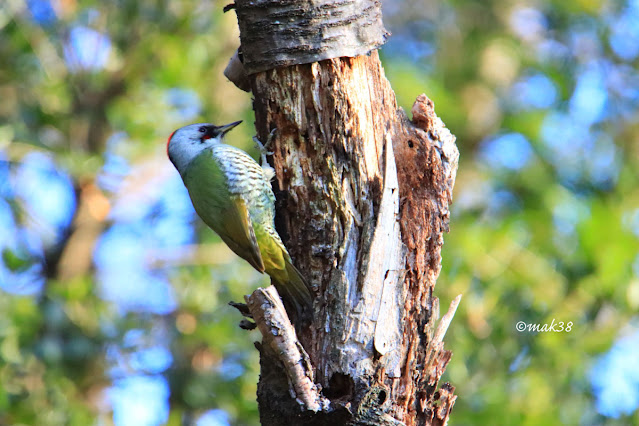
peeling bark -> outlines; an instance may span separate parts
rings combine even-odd
[[[308,65],[298,65],[257,74],[253,80],[257,128],[263,138],[274,128],[278,129],[273,148],[278,190],[279,229],[297,265],[318,290],[314,319],[311,325],[301,330],[300,337],[315,369],[316,381],[331,401],[331,408],[341,416],[347,410],[351,421],[371,424],[373,418],[386,423],[391,418],[406,424],[435,424],[446,419],[454,402],[451,385],[446,393],[437,392],[437,384],[450,358],[435,332],[436,300],[432,294],[440,268],[440,251],[447,225],[458,154],[452,136],[434,114],[432,102],[423,96],[415,103],[415,126],[398,107],[377,56],[375,52],[369,56],[334,59]]]

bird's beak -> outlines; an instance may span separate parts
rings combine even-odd
[[[230,131],[232,129],[241,123],[243,122],[241,120],[232,123],[220,126],[218,126],[216,130],[217,130],[218,134],[224,135]]]

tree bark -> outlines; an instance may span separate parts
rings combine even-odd
[[[435,114],[433,103],[423,94],[415,101],[412,123],[398,105],[375,50],[367,55],[334,58],[307,63],[307,56],[297,64],[249,74],[250,87],[253,93],[258,134],[263,141],[273,129],[278,129],[272,146],[278,216],[277,227],[297,267],[317,290],[312,321],[296,324],[297,333],[289,332],[272,303],[261,302],[259,291],[248,298],[249,307],[265,338],[261,346],[261,375],[257,392],[262,425],[302,424],[445,424],[455,401],[454,387],[447,383],[436,389],[452,353],[443,349],[442,340],[459,301],[458,297],[437,327],[439,308],[433,290],[440,270],[443,233],[448,230],[449,211],[458,158],[454,138]],[[242,2],[236,1],[243,45],[255,42],[256,35],[247,38],[246,32],[256,29],[242,21]],[[273,343],[272,335],[281,337]]]

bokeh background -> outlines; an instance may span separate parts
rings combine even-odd
[[[166,139],[175,128],[194,122],[246,120],[227,140],[252,152],[253,119],[250,95],[238,90],[221,75],[239,40],[234,13],[221,13],[226,1],[152,0],[4,0],[0,10],[0,424],[53,425],[256,425],[258,421],[255,394],[259,362],[252,342],[260,336],[238,329],[239,315],[226,304],[268,281],[230,252],[196,217],[177,173],[165,156]],[[445,341],[454,354],[445,377],[457,387],[458,398],[451,420],[451,425],[639,424],[639,90],[639,0],[451,0],[443,2],[404,0],[384,2],[384,23],[393,34],[380,54],[401,106],[408,111],[417,95],[425,92],[435,103],[437,112],[456,136],[461,158],[437,293],[444,308],[459,292],[465,295]],[[571,323],[570,332],[517,332],[516,323],[549,324]]]

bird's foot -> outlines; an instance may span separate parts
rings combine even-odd
[[[275,154],[273,152],[268,150],[272,144],[277,128],[273,128],[268,136],[266,143],[262,143],[257,136],[253,136],[253,140],[257,148],[259,149],[262,161],[264,164],[266,161],[266,156]]]
[[[268,150],[272,143],[276,132],[278,128],[273,128],[268,136],[266,143],[263,144],[255,135],[253,138],[253,140],[257,148],[259,149],[261,158],[261,165],[267,176],[269,180],[273,179],[275,175],[275,171],[269,164],[266,158],[267,155],[272,155],[275,153]]]

